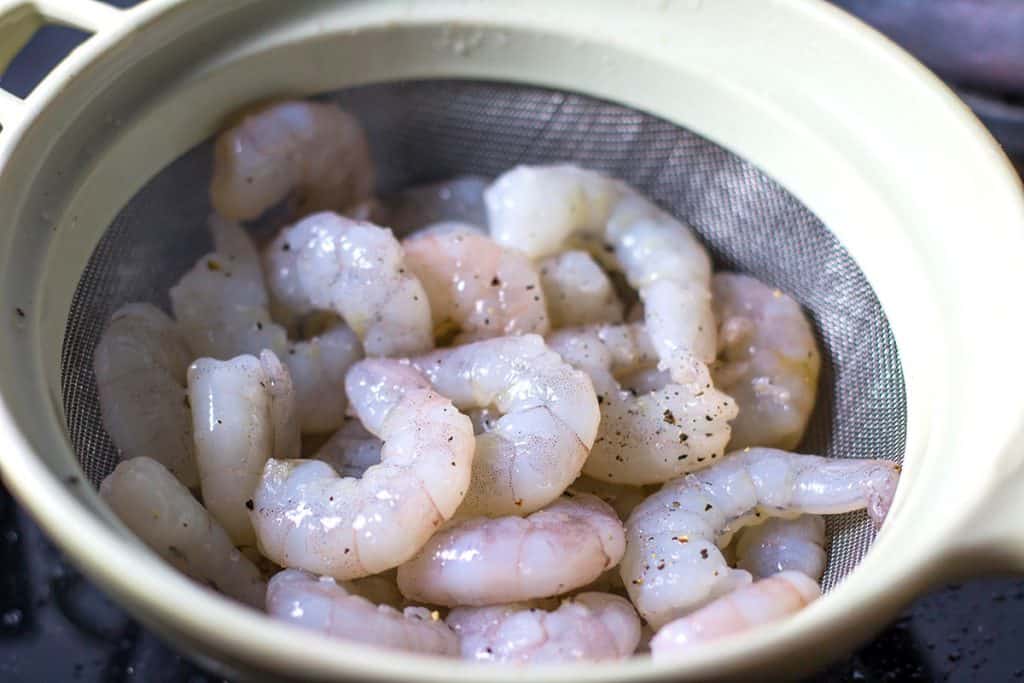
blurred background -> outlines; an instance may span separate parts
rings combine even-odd
[[[63,558],[7,493],[0,486],[0,680],[10,683],[43,681],[205,683],[222,680],[183,660],[109,601]],[[997,577],[944,587],[916,601],[876,639],[812,679],[816,683],[847,681],[1006,681],[1024,678],[1024,649],[1018,645],[1024,632],[1024,578]],[[1024,174],[1024,0],[832,0],[834,4],[860,17],[911,52],[947,81],[986,124]],[[87,35],[72,29],[54,26],[42,28],[0,77],[0,86],[22,96]],[[121,8],[137,4],[137,0],[106,0]]]

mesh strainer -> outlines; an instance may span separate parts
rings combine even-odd
[[[318,95],[354,110],[368,128],[380,171],[380,192],[464,173],[494,175],[514,164],[570,160],[625,179],[698,229],[720,266],[747,271],[797,296],[814,319],[826,360],[818,408],[802,450],[905,461],[905,475],[887,526],[877,541],[862,515],[832,520],[826,598],[783,625],[710,646],[682,668],[669,669],[644,660],[600,668],[542,671],[537,678],[560,680],[740,677],[753,671],[792,675],[854,646],[921,588],[954,572],[1024,563],[1024,548],[1012,526],[1022,410],[1012,390],[1024,376],[1018,362],[997,357],[990,335],[1016,340],[1024,326],[1012,303],[1024,252],[1024,205],[1012,171],[982,129],[933,78],[884,41],[822,3],[792,0],[470,2],[465,0],[316,2],[153,0],[125,13],[89,0],[0,2],[0,57],[46,19],[97,31],[24,102],[0,91],[0,204],[6,219],[0,229],[0,312],[10,321],[0,332],[0,462],[6,482],[86,571],[175,644],[227,671],[327,678],[507,679],[515,673],[366,651],[294,632],[199,590],[136,543],[96,497],[94,487],[116,460],[100,422],[91,368],[91,353],[110,312],[129,300],[166,304],[166,290],[209,246],[205,225],[211,134],[230,112],[249,102],[282,95]]]

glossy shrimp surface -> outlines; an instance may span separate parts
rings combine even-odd
[[[298,423],[295,412],[294,392],[288,372],[272,352],[264,350],[259,357],[245,355],[226,361],[203,358],[194,362],[188,370],[188,384],[196,448],[195,452],[204,504],[225,529],[236,546],[254,546],[256,539],[247,511],[267,458],[297,458],[300,450]]]
[[[539,274],[553,328],[570,327],[604,323],[621,323],[623,319],[623,306],[607,274],[588,252],[580,250],[570,250],[544,259],[539,265]]]
[[[802,515],[794,519],[774,518],[759,525],[746,528],[742,531],[736,544],[737,567],[749,572],[755,580],[762,579],[783,571],[798,571],[815,580],[820,580],[826,564],[825,541],[825,519],[818,515]]]
[[[268,247],[264,257],[270,289],[276,305],[294,315],[301,315],[318,309],[336,312],[360,338],[366,353],[371,356],[395,356],[421,352],[433,347],[430,303],[421,283],[408,269],[402,247],[389,230],[328,212],[321,212],[309,216],[282,231]]]
[[[434,225],[418,232],[403,241],[406,264],[423,285],[430,303],[435,337],[442,339],[452,339],[457,344],[506,335],[547,332],[550,326],[547,307],[537,271],[527,257],[517,250],[502,247],[473,227],[462,223],[448,222]]]
[[[533,664],[612,660],[628,657],[635,651],[641,635],[641,622],[628,601],[616,595],[589,592],[577,595],[550,611],[527,603],[484,607],[460,607],[451,611],[446,620],[459,637],[462,658],[484,663]]]
[[[230,219],[246,220],[255,218],[286,197],[291,196],[296,216],[327,209],[341,210],[368,197],[373,190],[374,169],[364,131],[355,117],[331,104],[297,101],[284,101],[257,110],[247,115],[235,126],[221,133],[216,140],[210,195],[213,206],[220,215]]]
[[[622,524],[612,508],[593,495],[580,494],[564,497],[543,509],[526,517],[477,518],[451,526],[435,534],[417,555],[398,569],[398,585],[403,594],[410,599],[445,606],[501,604],[559,595],[588,584],[621,560],[625,542]]]
[[[701,377],[685,383],[672,382],[650,392],[640,394],[623,388],[615,377],[650,365],[656,356],[642,324],[559,330],[548,337],[548,344],[571,364],[589,375],[599,398],[601,418],[597,438],[582,471],[590,477],[614,484],[640,485],[663,482],[686,473],[711,465],[723,456],[730,437],[730,422],[736,415],[736,407],[731,398],[715,388],[705,370]]]
[[[732,273],[718,273],[713,278],[714,306],[719,325],[720,361],[714,372],[715,383],[735,399],[741,410],[732,424],[733,435],[729,447],[735,449],[751,446],[793,448],[801,441],[815,401],[821,359],[811,325],[800,306],[789,296],[749,276]]]
[[[412,364],[426,376],[437,391],[450,398],[460,410],[492,408],[501,415],[488,430],[476,437],[476,450],[469,492],[458,517],[525,515],[553,502],[578,476],[596,436],[599,419],[598,403],[589,377],[564,362],[537,334],[512,337],[501,337],[434,352],[412,359]]]
[[[677,382],[692,376],[693,361],[708,363],[715,359],[716,331],[711,306],[711,265],[709,257],[688,226],[667,214],[626,184],[593,171],[569,165],[519,166],[499,176],[485,193],[491,234],[498,243],[520,249],[536,260],[558,253],[574,242],[604,261],[606,266],[622,271],[631,286],[636,288],[644,305],[646,325],[663,368],[671,371]]]
[[[318,577],[302,570],[286,569],[272,577],[267,590],[266,603],[268,613],[274,618],[333,637],[362,643],[375,647],[402,650],[421,653],[453,656],[459,653],[458,639],[437,613],[421,607],[412,607],[399,611],[387,605],[377,605],[363,597],[352,593],[348,587],[328,577]]]
[[[786,571],[741,588],[717,599],[693,613],[671,622],[660,629],[651,641],[651,652],[655,660],[669,660],[684,657],[701,644],[782,619],[798,611],[820,596],[820,588],[815,581],[800,572]]]
[[[225,530],[203,507],[169,470],[156,461],[143,456],[123,462],[101,483],[100,494],[129,529],[171,565],[200,582],[253,607],[262,608],[265,586],[257,567],[235,547]]]
[[[885,517],[898,481],[899,466],[889,461],[869,459],[835,459],[762,448],[753,448],[733,453],[708,469],[668,482],[634,510],[626,524],[627,546],[620,570],[634,606],[656,628],[752,581],[749,572],[729,567],[720,549],[727,545],[732,534],[758,517],[800,514],[834,514],[866,508],[877,524]]]
[[[381,463],[368,468],[361,478],[340,477],[328,464],[314,460],[268,460],[253,500],[252,520],[262,553],[281,566],[303,569],[342,580],[372,575],[397,566],[411,558],[440,526],[453,515],[468,490],[475,438],[470,419],[456,410],[450,401],[432,390],[420,373],[396,360],[368,359],[353,365],[345,382],[352,408],[368,431],[382,440]]]
[[[187,488],[195,487],[199,480],[195,463],[191,416],[186,393],[186,372],[192,356],[175,322],[153,305],[136,303],[123,306],[116,311],[102,334],[93,356],[93,364],[103,423],[122,459],[127,460],[143,456],[150,457],[167,467]]]
[[[314,454],[311,458],[327,463],[343,477],[361,477],[369,467],[378,464],[381,459],[382,441],[371,433],[356,419],[348,418],[337,431],[328,438]]]

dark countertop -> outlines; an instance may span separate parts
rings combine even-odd
[[[12,683],[43,681],[81,681],[85,683],[117,683],[122,681],[207,683],[218,680],[177,655],[120,610],[68,563],[6,492],[0,489],[0,680]],[[944,587],[916,601],[873,641],[811,680],[821,683],[844,681],[995,681],[1024,680],[1024,649],[1018,645],[1024,632],[1024,578],[989,578]],[[22,54],[0,80],[4,86],[22,94],[84,36],[72,30],[52,26]],[[995,108],[978,110],[1009,149],[1020,150],[1019,167],[1024,167],[1024,109],[1019,93],[1012,97],[997,96],[984,99]],[[882,0],[836,0],[867,18],[882,17],[891,23],[896,15],[881,13]],[[905,10],[918,0],[884,0]],[[903,39],[896,29],[883,25],[883,29]],[[110,4],[131,5],[134,0],[117,0]],[[919,40],[919,34],[904,39]]]

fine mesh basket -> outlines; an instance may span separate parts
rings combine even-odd
[[[432,80],[354,87],[324,97],[354,112],[366,127],[378,168],[378,192],[385,195],[407,186],[467,174],[494,176],[517,164],[537,164],[568,161],[623,179],[698,231],[719,268],[747,272],[794,296],[810,314],[824,356],[818,401],[800,451],[839,457],[876,457],[902,462],[906,432],[906,402],[899,356],[886,316],[861,270],[825,226],[795,198],[750,163],[699,136],[656,117],[590,97],[540,88],[474,81]],[[75,292],[65,332],[61,362],[61,385],[70,439],[87,476],[95,485],[117,465],[117,453],[102,426],[92,368],[92,352],[111,313],[126,302],[147,301],[169,310],[167,291],[210,246],[206,219],[211,210],[208,194],[213,148],[209,140],[182,156],[147,183],[118,215],[93,252]],[[876,535],[864,512],[828,518],[828,563],[822,586],[828,590],[856,566]],[[280,224],[269,218],[253,226],[258,236],[265,236]]]

